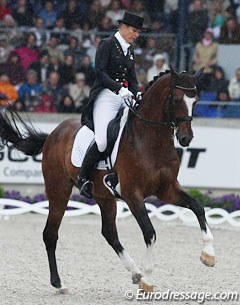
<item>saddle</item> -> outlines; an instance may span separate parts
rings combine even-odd
[[[115,197],[121,198],[120,193],[120,185],[118,181],[118,175],[114,172],[113,168],[116,161],[120,141],[123,130],[127,120],[128,109],[127,107],[119,110],[117,116],[109,123],[107,133],[107,147],[103,154],[103,156],[96,168],[99,170],[107,170],[111,172],[104,176],[103,181],[104,184]],[[77,132],[73,145],[71,157],[71,161],[73,165],[77,167],[81,167],[83,159],[87,150],[91,144],[94,139],[94,132],[85,125]]]

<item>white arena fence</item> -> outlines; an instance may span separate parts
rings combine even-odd
[[[168,204],[158,207],[157,207],[150,203],[146,203],[146,207],[150,218],[155,217],[161,221],[168,222],[176,220],[181,220],[185,225],[194,226],[198,225],[197,219],[193,212],[187,209]],[[32,204],[17,200],[2,198],[0,200],[0,218],[6,219],[10,216],[32,212],[47,215],[48,213],[48,201],[43,201]],[[210,209],[212,208],[205,208],[206,216],[209,225],[213,226],[217,226],[224,223],[227,223],[235,227],[240,227],[240,210],[229,213],[226,210],[218,208]],[[100,215],[100,210],[97,204],[91,205],[81,202],[70,200],[68,204],[69,209],[65,211],[64,217],[70,217],[91,214]],[[119,200],[117,204],[117,219],[129,218],[132,214],[125,202]]]

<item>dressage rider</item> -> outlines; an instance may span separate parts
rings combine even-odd
[[[138,85],[135,71],[134,56],[132,45],[143,29],[143,18],[129,12],[125,12],[123,19],[119,20],[119,30],[113,35],[102,40],[97,48],[95,61],[96,77],[95,82],[90,92],[89,102],[82,116],[82,124],[87,126],[94,130],[95,136],[95,140],[87,151],[84,158],[81,169],[78,176],[77,186],[80,190],[80,194],[87,197],[92,197],[92,188],[91,176],[93,169],[100,160],[103,152],[107,149],[107,128],[110,121],[115,118],[119,110],[126,106],[125,100],[134,98],[140,100],[141,94]]]

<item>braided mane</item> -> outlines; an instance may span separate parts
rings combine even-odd
[[[154,83],[161,77],[164,75],[168,74],[169,72],[170,74],[170,70],[165,70],[165,72],[160,72],[159,75],[155,76],[154,76],[153,80],[152,80],[146,85],[144,89],[144,93],[148,92],[147,91],[153,84]]]

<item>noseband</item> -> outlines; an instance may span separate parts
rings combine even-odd
[[[160,121],[160,122],[147,119],[143,118],[142,116],[138,114],[136,110],[136,106],[134,106],[132,101],[128,100],[125,100],[126,105],[127,105],[133,114],[142,121],[148,124],[153,125],[160,125],[169,126],[176,131],[179,127],[179,123],[186,122],[190,122],[194,119],[193,118],[192,116],[180,116],[176,117],[172,111],[173,107],[173,92],[174,88],[176,88],[188,91],[192,91],[196,90],[196,86],[190,88],[186,87],[184,87],[177,85],[173,84],[170,86],[170,90],[166,98],[164,103],[168,102],[169,101],[168,113],[169,121],[167,122]]]

